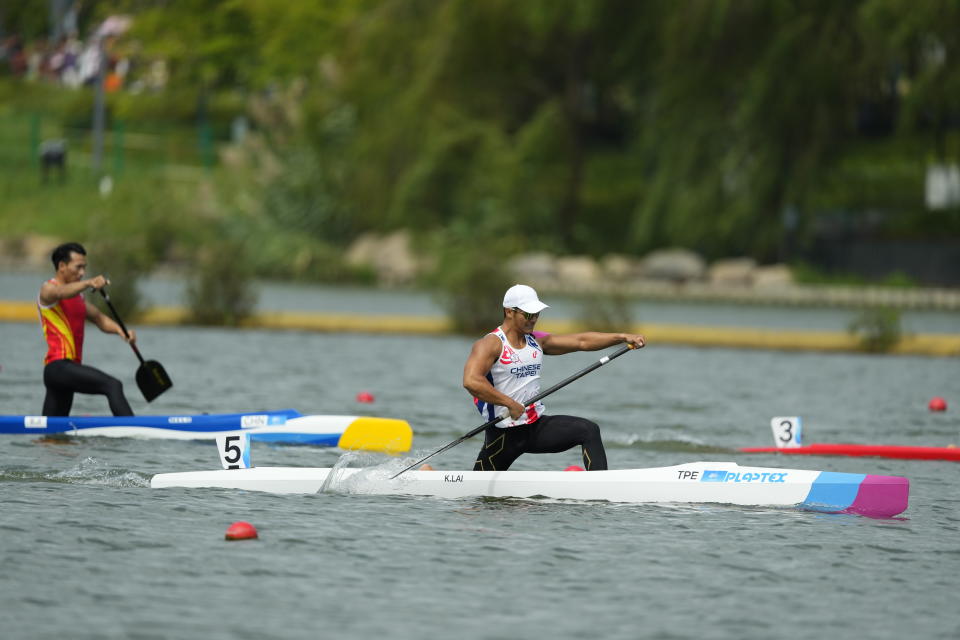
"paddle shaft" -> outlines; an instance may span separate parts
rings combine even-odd
[[[603,357],[589,366],[536,395],[525,403],[525,408],[530,406],[542,399],[602,366],[612,360],[633,349],[632,345],[626,344],[612,354]],[[438,454],[444,452],[483,431],[487,428],[497,424],[507,418],[509,414],[492,419],[470,431],[454,441],[405,468],[390,478],[393,479]]]
[[[99,289],[99,290],[112,314],[122,330],[125,337],[129,338],[129,333],[126,328],[125,325],[117,312],[104,288]],[[139,360],[141,364],[145,364],[145,361],[135,344],[131,342],[128,342]]]

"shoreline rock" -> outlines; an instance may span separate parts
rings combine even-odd
[[[737,257],[718,260],[709,265],[694,252],[683,249],[668,249],[653,252],[641,258],[619,254],[610,254],[598,260],[588,256],[556,256],[543,252],[526,253],[511,260],[508,267],[517,281],[525,282],[549,294],[583,295],[607,292],[628,297],[678,301],[737,303],[764,305],[846,307],[888,307],[897,309],[951,311],[960,310],[960,289],[922,287],[900,288],[866,285],[808,285],[796,283],[789,267],[783,264],[759,265],[751,258]],[[376,275],[378,287],[394,289],[415,286],[416,279],[431,264],[428,259],[414,252],[411,234],[405,230],[385,235],[364,234],[345,251],[345,261],[349,266],[369,266]],[[49,271],[49,253],[60,239],[36,234],[0,238],[0,268],[7,272]],[[157,266],[155,273],[175,274],[183,271],[166,264]]]

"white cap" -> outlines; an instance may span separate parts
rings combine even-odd
[[[540,301],[535,290],[527,285],[517,284],[508,289],[504,295],[503,304],[503,308],[518,308],[528,313],[538,313],[549,306]]]

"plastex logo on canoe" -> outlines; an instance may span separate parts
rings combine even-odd
[[[724,470],[704,470],[701,478],[701,482],[728,482],[739,483],[743,482],[778,483],[783,483],[787,474],[782,472],[778,473],[764,472],[731,472]]]

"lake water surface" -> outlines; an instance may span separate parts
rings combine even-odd
[[[281,496],[221,490],[149,489],[154,473],[218,468],[213,444],[92,438],[61,445],[10,436],[0,441],[0,610],[3,638],[581,638],[960,638],[957,594],[960,589],[960,465],[955,463],[852,458],[749,456],[733,449],[770,443],[771,416],[802,415],[806,441],[928,445],[960,444],[960,370],[955,359],[688,348],[652,344],[611,363],[546,399],[548,411],[588,416],[601,424],[612,468],[663,466],[698,460],[731,460],[744,464],[907,476],[911,481],[911,505],[902,518],[882,520],[779,509],[692,505],[638,505],[329,494]],[[408,419],[416,433],[411,461],[444,445],[481,423],[459,379],[472,339],[145,327],[138,330],[144,356],[162,361],[176,386],[148,406],[132,382],[137,360],[121,340],[89,329],[85,360],[121,378],[137,413],[227,412],[292,407],[305,413],[370,414]],[[42,338],[35,324],[0,324],[0,413],[37,413],[42,403]],[[252,451],[257,465],[330,466],[340,458],[337,450],[260,445]],[[594,361],[597,353],[549,358],[543,384],[550,385]],[[579,462],[577,451],[520,458],[513,469],[560,469]],[[470,440],[431,461],[438,468],[469,469],[480,443]],[[224,531],[235,520],[248,520],[260,530],[257,541],[224,542]],[[103,398],[77,396],[74,415],[106,412]],[[925,403],[935,394],[952,404],[946,413],[929,413]],[[374,404],[357,404],[360,390],[374,394]],[[381,464],[386,459],[368,453],[360,463]]]

